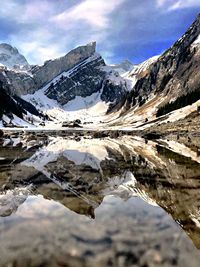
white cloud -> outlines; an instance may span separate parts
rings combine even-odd
[[[39,63],[40,64],[47,59],[54,58],[66,53],[71,49],[78,45],[84,44],[91,41],[95,41],[103,43],[109,33],[109,29],[112,28],[111,19],[112,19],[111,14],[121,4],[127,0],[92,0],[74,1],[70,3],[66,0],[60,1],[60,5],[57,1],[43,0],[35,0],[31,1],[27,0],[20,1],[14,0],[6,0],[4,6],[3,4],[0,10],[0,17],[15,24],[16,24],[16,31],[7,37],[9,43],[10,43],[17,47],[29,60],[33,64]]]
[[[33,21],[41,20],[50,15],[54,12],[55,8],[54,4],[53,4],[47,0],[39,1],[40,0],[28,1],[20,1],[22,2],[15,0],[6,0],[3,5],[1,5],[0,13],[0,17],[3,18],[22,23],[30,23]]]
[[[55,16],[53,19],[60,27],[65,27],[70,25],[74,23],[74,22],[81,21],[88,23],[90,26],[100,28],[102,29],[108,27],[109,23],[109,14],[125,0],[100,0],[96,1],[92,0],[85,0],[85,1]]]
[[[143,48],[142,45],[146,43],[162,42],[161,38],[167,38],[167,34],[163,36],[163,28],[169,32],[171,38],[171,25],[179,24],[177,17],[180,9],[190,7],[200,6],[200,0],[154,0],[150,1],[144,0],[60,0],[7,0],[1,5],[0,14],[0,26],[1,24],[0,38],[2,42],[7,42],[17,47],[21,53],[25,55],[31,64],[42,64],[45,60],[63,55],[76,46],[85,44],[93,41],[97,41],[97,49],[107,60],[111,61],[116,57],[128,57],[133,55],[137,58]],[[172,19],[168,19],[165,10],[169,12],[174,9],[178,11],[173,13]],[[148,22],[151,18],[151,23]],[[157,22],[159,19],[159,26]]]
[[[196,7],[200,6],[200,0],[157,0],[157,6],[160,7],[167,7],[169,11],[170,10],[182,9],[185,8]]]

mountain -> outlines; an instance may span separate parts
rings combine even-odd
[[[10,126],[14,125],[19,124],[19,125],[25,120],[30,122],[36,119],[36,121],[40,122],[44,117],[33,105],[29,103],[17,96],[12,96],[9,94],[7,89],[0,80],[0,119],[2,122],[2,126]],[[26,126],[30,126],[27,122]]]
[[[53,115],[50,111],[50,115],[56,120],[60,120],[60,111],[64,114],[64,118],[61,118],[61,121],[66,121],[68,118],[68,113],[65,113],[65,109],[68,110],[70,106],[74,106],[74,100],[76,103],[76,109],[85,110],[92,108],[92,113],[101,110],[102,113],[106,113],[109,108],[110,103],[115,104],[121,101],[127,95],[127,85],[125,80],[115,71],[110,67],[106,65],[103,59],[96,51],[96,43],[95,42],[75,48],[63,57],[45,62],[42,66],[32,66],[27,72],[14,69],[8,69],[4,67],[0,67],[0,80],[4,86],[4,91],[12,97],[19,98],[29,102],[38,109],[38,113],[42,112],[46,114],[51,110],[53,109]],[[77,97],[79,100],[77,103]]]
[[[163,93],[167,98],[165,102],[175,101],[179,97],[185,95],[186,97],[189,93],[200,90],[200,67],[199,63],[200,51],[200,43],[199,39],[200,31],[200,14],[196,20],[189,29],[174,45],[161,55],[155,63],[150,66],[149,73],[145,76],[138,80],[132,93],[129,97],[129,103],[133,103],[135,98],[134,95],[142,96],[144,101],[146,101],[151,93],[153,92],[157,94]]]
[[[122,63],[110,65],[113,70],[117,71],[120,75],[124,75],[125,73],[129,72],[136,66],[138,65],[135,65],[131,62],[129,60],[125,60],[121,62]]]
[[[24,69],[28,69],[29,67],[29,65],[27,61],[23,55],[21,55],[17,49],[6,43],[1,43],[0,46],[0,64],[7,67],[7,68]]]
[[[134,66],[128,73],[125,77],[131,80],[132,80],[132,90],[133,88],[139,79],[143,78],[148,75],[151,67],[153,63],[154,63],[158,60],[159,56],[155,56],[139,64]]]
[[[83,124],[93,124],[93,127],[106,127],[129,129],[129,127],[134,128],[141,129],[162,123],[180,119],[185,117],[198,109],[200,94],[200,67],[199,63],[200,53],[200,14],[188,30],[176,43],[160,56],[153,57],[138,65],[134,65],[130,62],[126,60],[122,63],[109,66],[105,62],[103,58],[96,51],[96,43],[93,42],[86,45],[77,47],[62,57],[53,60],[49,60],[40,66],[30,66],[25,70],[21,68],[0,66],[0,80],[2,84],[0,90],[5,94],[15,101],[19,107],[23,108],[23,114],[31,114],[31,120],[34,125],[44,124],[40,119],[49,118],[46,122],[50,128],[63,125],[69,125],[67,122],[78,119]],[[6,44],[1,44],[2,51],[14,51],[9,53],[18,54],[17,50]],[[10,113],[17,115],[9,108],[5,108],[1,110],[1,116]],[[21,63],[28,64],[26,60],[21,59]],[[25,119],[25,116],[20,115],[20,118]]]
[[[126,78],[132,81],[133,88],[122,103],[113,108],[113,111],[119,110],[118,113],[118,120],[114,122],[117,124],[122,125],[122,123],[131,125],[135,124],[135,126],[144,125],[146,120],[149,127],[149,121],[155,121],[156,117],[169,113],[181,108],[184,108],[196,102],[200,99],[200,67],[199,63],[200,55],[200,14],[185,34],[173,45],[165,52],[161,56],[152,58],[129,73]],[[182,111],[182,116],[184,116],[185,110]],[[179,116],[175,116],[176,113],[173,115],[179,120]],[[167,122],[167,116],[165,121],[163,122]]]

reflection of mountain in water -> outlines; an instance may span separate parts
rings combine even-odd
[[[33,194],[42,195],[48,199],[52,199],[60,203],[76,213],[83,214],[93,218],[95,217],[95,210],[102,202],[105,196],[114,195],[126,200],[133,196],[138,196],[151,205],[158,205],[162,207],[176,220],[192,239],[195,245],[200,249],[200,214],[199,210],[200,200],[199,194],[200,176],[200,166],[199,162],[200,158],[191,150],[181,145],[175,142],[162,141],[156,142],[146,141],[137,137],[124,136],[119,139],[82,139],[78,142],[68,139],[58,138],[54,138],[46,145],[26,155],[26,159],[23,158],[22,163],[16,163],[11,166],[1,167],[2,174],[5,172],[8,178],[4,180],[4,188],[17,190],[16,188],[29,185]],[[8,202],[0,201],[1,209],[1,216],[7,216],[16,210],[18,206],[24,202],[26,198],[24,191],[20,192],[20,197],[12,191],[12,201]],[[16,205],[12,206],[15,201]]]

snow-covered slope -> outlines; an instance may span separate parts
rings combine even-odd
[[[136,65],[135,65],[128,60],[126,60],[122,61],[122,62],[118,64],[114,64],[110,65],[111,68],[116,71],[121,75],[125,75],[124,74],[131,71]]]
[[[159,56],[155,56],[143,62],[138,65],[135,65],[130,72],[126,73],[124,77],[126,79],[130,82],[132,88],[132,90],[138,80],[144,77],[148,74],[150,66],[158,60]]]
[[[59,125],[63,122],[78,119],[83,122],[88,122],[99,123],[108,111],[110,104],[119,102],[125,95],[128,89],[128,85],[125,79],[121,77],[117,71],[115,71],[110,67],[104,64],[101,57],[98,53],[94,53],[93,55],[69,70],[61,73],[39,90],[32,94],[23,95],[22,98],[33,105],[41,112],[47,115]]]
[[[4,43],[1,43],[0,46],[0,63],[5,66],[11,69],[15,68],[16,69],[22,70],[29,69],[29,65],[27,61],[24,56],[19,53],[17,49],[8,44]]]

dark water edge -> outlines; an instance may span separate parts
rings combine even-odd
[[[4,136],[0,141],[0,266],[78,266],[139,266],[143,267],[160,266],[199,266],[200,256],[200,158],[197,152],[190,147],[176,141],[163,140],[151,141],[145,140],[140,137],[124,135],[116,138],[93,138],[89,136],[53,136],[48,133],[14,133],[8,136]]]

